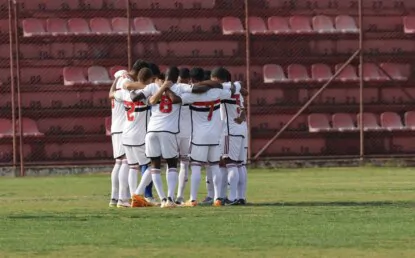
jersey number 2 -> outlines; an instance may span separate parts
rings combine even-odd
[[[165,113],[171,113],[172,109],[172,101],[168,97],[163,95],[161,98],[160,104],[159,106],[160,112]]]

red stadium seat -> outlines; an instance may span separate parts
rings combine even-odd
[[[363,66],[363,76],[365,81],[375,81],[386,80],[387,78],[385,75],[381,74],[381,73],[377,66],[373,63],[364,63]]]
[[[342,33],[358,33],[359,31],[358,27],[357,27],[355,19],[353,17],[346,15],[340,15],[335,18],[335,26],[336,30]]]
[[[320,132],[331,131],[332,129],[328,117],[330,117],[326,114],[310,114],[308,117],[308,122],[309,132]]]
[[[332,19],[330,17],[323,15],[317,15],[319,16],[314,16],[312,19],[312,23],[314,31],[320,33],[332,33],[336,32]]]
[[[128,34],[128,19],[123,17],[117,17],[112,19],[112,25],[113,31],[114,33],[123,34]],[[137,33],[135,32],[133,27],[133,23],[131,21],[130,26],[131,35]]]
[[[275,34],[279,34],[290,33],[292,32],[289,26],[288,21],[285,17],[273,16],[268,18],[268,30],[273,33]]]
[[[351,115],[346,113],[338,113],[332,115],[333,129],[340,131],[353,131],[357,130],[357,129],[354,123],[353,119]]]
[[[371,113],[363,113],[363,118],[362,116],[363,122],[363,128],[365,131],[380,130],[382,129],[379,124],[378,120],[375,114]],[[357,114],[357,124],[360,129],[360,114],[361,113]]]
[[[288,79],[285,74],[283,69],[280,65],[272,64],[268,64],[263,67],[263,71],[264,83],[286,82],[288,81]]]
[[[69,32],[75,35],[89,35],[91,34],[91,30],[88,23],[85,19],[79,18],[71,18],[73,19],[69,19],[68,22]]]
[[[87,84],[88,82],[85,76],[83,68],[75,67],[64,67],[63,72],[64,81],[64,85],[67,86],[78,85]]]
[[[405,128],[402,123],[401,117],[396,113],[392,112],[386,112],[382,113],[380,118],[381,120],[381,124],[383,128],[388,130],[390,131],[397,130],[401,130],[405,129]]]
[[[95,84],[101,85],[102,84],[110,84],[113,82],[112,81],[109,77],[107,69],[103,67],[99,66],[93,66],[88,68],[88,79],[90,83]]]
[[[329,66],[325,64],[313,64],[311,67],[311,69],[312,79],[317,81],[320,82],[326,81],[330,79],[332,76],[333,75],[331,70],[330,66]]]
[[[415,32],[415,16],[406,16],[404,17],[403,18],[404,32],[407,34],[414,34]]]
[[[156,35],[160,34],[160,30],[159,32],[155,27],[154,24],[150,18],[138,17],[140,18],[135,18],[134,21],[135,31],[140,34],[149,34]]]
[[[110,68],[109,70],[109,74],[113,80],[114,78],[114,76],[116,72],[122,70],[126,70],[127,72],[128,68],[129,67],[119,66],[114,66]]]
[[[22,118],[23,135],[26,136],[43,136],[44,134],[40,132],[36,123],[34,120],[27,118]],[[19,126],[16,127],[19,128]]]
[[[359,79],[358,75],[357,77],[356,69],[355,67],[351,65],[347,65],[340,73],[337,77],[336,79],[342,81],[346,82],[347,81],[358,81]],[[335,67],[336,72],[340,69],[343,64],[337,64]]]
[[[29,18],[31,19],[25,19],[22,21],[23,29],[23,33],[24,37],[41,36],[42,36],[46,34],[45,26],[43,21],[39,19],[35,19]]]
[[[12,135],[12,124],[10,120],[6,119],[0,119],[0,138],[7,137],[11,137]]]
[[[45,144],[45,151],[48,159],[53,160],[86,160],[84,159],[95,160],[108,159],[112,156],[111,144],[107,142],[103,143],[89,142],[85,142],[81,143],[69,143],[59,144],[53,143],[49,144]]]
[[[222,18],[222,31],[224,35],[241,34],[245,33],[245,32],[244,28],[240,19],[236,17],[226,17]]]
[[[406,129],[407,128],[411,130],[415,130],[415,111],[410,111],[406,112],[404,116],[405,122]]]
[[[305,66],[298,64],[290,64],[287,69],[288,73],[288,79],[294,82],[303,82],[310,81],[310,78],[308,74],[307,69]]]
[[[51,57],[55,59],[61,59],[72,58],[74,53],[74,45],[70,43],[53,43],[50,45],[51,53]]]
[[[249,26],[249,32],[253,34],[267,34],[269,33],[267,29],[266,25],[263,19],[259,17],[250,17],[248,18]]]
[[[314,32],[311,26],[310,19],[309,17],[301,16],[293,16],[289,18],[289,21],[290,27],[293,32],[301,34],[306,33],[314,33]]]
[[[92,33],[94,33],[98,35],[105,35],[112,34],[113,32],[111,25],[108,19],[104,18],[94,18],[90,20],[90,26]]]
[[[408,79],[407,74],[406,76],[405,70],[408,70],[407,65],[402,64],[388,63],[382,63],[381,62],[380,67],[384,69],[387,74],[395,80],[402,81],[404,81]],[[382,75],[383,73],[383,71],[379,71],[381,72]],[[385,75],[388,79],[387,75]]]
[[[103,0],[84,0],[80,1],[80,7],[83,9],[93,9],[98,10],[103,8]]]
[[[63,19],[55,18],[50,18],[46,20],[46,22],[47,32],[53,35],[54,36],[64,35],[68,35],[69,33],[68,27],[67,25],[67,21]]]

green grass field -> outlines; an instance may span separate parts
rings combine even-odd
[[[403,168],[330,168],[332,169],[249,170],[248,201],[253,204],[243,207],[204,207],[167,209],[153,208],[129,209],[107,209],[110,182],[108,175],[49,177],[39,178],[0,178],[0,257],[221,257],[415,257],[415,170]],[[201,197],[205,194],[205,187],[201,186]]]

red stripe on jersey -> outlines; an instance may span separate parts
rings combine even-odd
[[[135,102],[125,101],[124,102],[125,105],[130,105],[134,104],[136,106],[146,106],[146,104],[140,101]]]
[[[200,102],[195,102],[191,105],[195,106],[199,106],[210,107],[209,113],[208,116],[208,121],[211,121],[213,114],[215,104],[220,104],[220,100],[215,100],[217,101]]]

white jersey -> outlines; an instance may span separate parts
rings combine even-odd
[[[248,128],[247,123],[245,120],[241,125],[243,126],[244,132],[244,139],[245,137],[244,143],[244,147],[247,148],[248,148]],[[240,97],[241,107],[244,107],[244,99],[242,95]]]
[[[189,106],[189,104],[183,104],[181,108],[180,121],[180,130],[179,137],[188,138],[190,138],[191,132],[191,114]]]
[[[125,119],[125,110],[122,99],[120,102],[120,100],[112,99],[111,103],[112,111],[112,113],[111,134],[123,133],[123,130]],[[116,92],[120,91],[123,89],[124,77],[128,77],[127,72],[128,71],[120,70],[122,71],[118,71],[115,75],[115,80],[117,80],[116,85]]]
[[[230,136],[239,136],[243,137],[245,130],[244,126],[235,122],[234,120],[239,117],[242,108],[241,101],[241,97],[240,90],[241,86],[239,82],[235,82],[236,90],[234,94],[229,98],[221,101],[221,114],[222,120],[224,124],[224,131],[225,135]]]
[[[210,146],[219,144],[223,129],[220,114],[220,103],[222,99],[227,99],[231,97],[231,91],[227,89],[212,89],[205,93],[199,94],[185,93],[181,95],[182,103],[185,104],[190,103],[191,119],[191,126],[192,130],[191,137],[191,142],[193,145]]]
[[[122,138],[123,145],[130,146],[141,146],[145,144],[145,136],[147,131],[147,127],[150,116],[149,106],[147,106],[147,100],[133,102],[131,99],[129,90],[121,89],[123,90],[118,91],[115,96],[117,100],[122,100],[124,104],[125,111],[125,115],[126,119],[124,123],[124,127],[123,131]]]
[[[171,100],[167,96],[163,94],[159,102],[151,107],[151,116],[150,121],[148,125],[148,132],[165,132],[174,134],[178,134],[180,132],[179,123],[180,116],[181,104],[173,104]],[[153,83],[148,85],[143,89],[141,91],[147,99],[154,95],[160,88],[157,84]],[[179,84],[175,84],[169,89],[174,93],[179,96],[181,95],[181,87]]]

